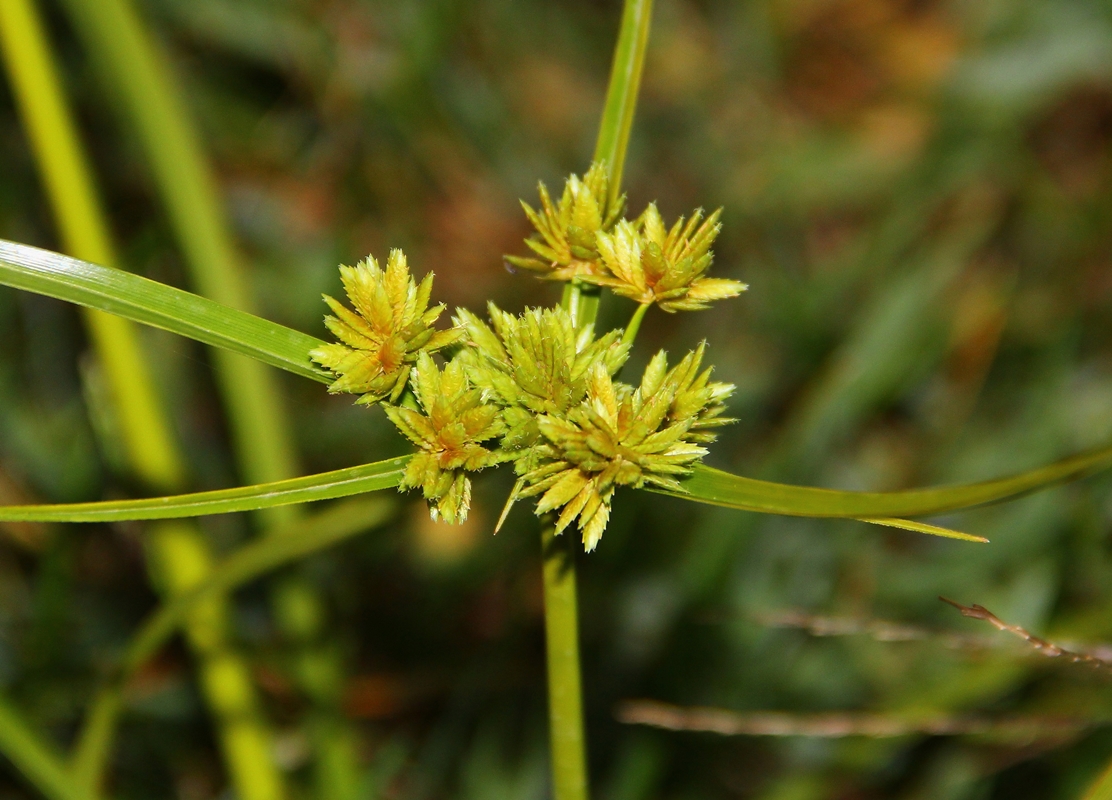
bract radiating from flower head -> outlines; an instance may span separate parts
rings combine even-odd
[[[505,431],[499,408],[482,403],[482,392],[470,385],[462,364],[457,359],[440,371],[429,354],[421,351],[413,369],[412,384],[423,413],[401,406],[384,406],[387,415],[397,428],[419,448],[409,463],[400,486],[402,490],[420,487],[429,503],[432,516],[453,523],[466,520],[470,502],[470,481],[466,473],[479,470],[507,459],[501,453],[482,444],[501,435]]]
[[[326,326],[341,341],[314,349],[309,356],[337,377],[329,387],[331,393],[347,392],[361,394],[358,403],[371,403],[383,400],[396,401],[404,389],[411,370],[420,353],[436,351],[458,340],[463,332],[453,329],[438,331],[432,327],[445,308],[442,304],[429,308],[433,277],[431,272],[418,285],[410,274],[404,253],[396,249],[391,251],[384,271],[371,256],[354,267],[340,266],[341,278],[354,312],[326,294],[324,298],[334,315],[325,318]]]
[[[525,241],[536,257],[505,256],[510,264],[539,273],[541,277],[557,280],[567,280],[600,272],[596,237],[598,233],[610,230],[621,216],[625,203],[625,195],[614,201],[610,200],[608,175],[604,164],[595,162],[581,180],[577,175],[570,176],[558,203],[553,203],[544,184],[538,184],[541,206],[539,212],[522,201],[524,211],[540,237]]]
[[[738,281],[705,277],[713,261],[712,245],[720,230],[720,208],[703,221],[702,210],[697,210],[687,222],[682,217],[667,230],[655,205],[651,203],[636,224],[623,219],[609,232],[598,233],[597,244],[604,271],[583,275],[585,281],[610,288],[616,293],[642,304],[656,303],[666,312],[704,309],[712,301],[736,296],[746,289],[746,285]]]
[[[619,485],[637,488],[650,485],[682,492],[678,478],[690,473],[690,466],[707,453],[701,444],[714,437],[704,429],[728,422],[719,417],[725,397],[733,390],[730,385],[709,383],[709,370],[698,372],[704,350],[702,346],[669,371],[666,356],[662,351],[648,365],[638,388],[615,382],[601,363],[591,367],[585,399],[563,416],[544,414],[536,420],[544,441],[535,447],[536,456],[522,477],[524,487],[519,496],[540,496],[536,510],[538,515],[559,509],[556,526],[559,533],[577,519],[586,550],[594,550],[609,520],[611,498]]]

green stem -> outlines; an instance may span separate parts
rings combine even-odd
[[[62,757],[9,706],[6,700],[0,699],[0,749],[12,763],[42,795],[51,800],[89,800],[89,796],[70,774]],[[0,0],[0,7],[11,4],[13,0]]]
[[[65,0],[66,7],[92,52],[102,60],[139,135],[199,293],[238,310],[252,311],[253,304],[212,170],[169,70],[130,0]],[[294,649],[294,678],[315,706],[314,717],[332,717],[332,723],[311,725],[310,735],[318,757],[317,782],[321,800],[351,800],[358,768],[350,746],[353,733],[343,721],[338,704],[344,669],[337,649],[324,640],[326,610],[313,584],[296,572],[274,586],[271,599],[277,625]],[[278,388],[270,371],[256,361],[218,350],[213,356],[241,471],[249,483],[271,482],[299,474],[291,432]],[[297,519],[300,512],[292,506],[261,511],[262,526],[273,531]],[[317,680],[300,681],[297,676],[313,674],[317,665],[328,662],[324,670],[338,682],[326,688]],[[304,629],[304,619],[315,620],[311,630]]]
[[[575,557],[576,538],[570,535],[557,535],[551,520],[546,520],[541,531],[551,758],[551,768],[554,800],[588,800],[589,794],[581,689],[581,672],[578,643],[578,617]],[[577,281],[565,285],[562,307],[570,312],[577,325],[583,324],[585,294]],[[597,292],[595,304],[590,310],[591,323],[597,306]]]
[[[622,343],[628,347],[632,347],[638,333],[643,319],[647,311],[651,304],[641,304],[634,312],[626,328],[622,338]]]
[[[122,708],[122,692],[128,681],[140,667],[164,645],[200,604],[221,596],[281,566],[338,543],[383,523],[391,516],[395,504],[389,500],[358,498],[297,521],[267,537],[251,542],[214,565],[202,583],[164,603],[146,619],[130,640],[119,667],[93,698],[81,738],[88,759],[96,758],[90,754],[103,752]],[[327,717],[314,718],[314,724],[332,724]],[[334,777],[341,774],[338,769],[327,774]]]
[[[548,520],[541,530],[543,573],[552,780],[555,800],[588,800],[588,785],[582,705],[578,633],[577,595],[575,561],[576,538],[570,535],[557,535],[553,524]]]
[[[616,201],[621,195],[621,182],[637,101],[649,36],[653,0],[626,0],[618,39],[613,59],[608,90],[594,156],[595,161],[605,162],[608,169],[611,200]]]
[[[555,800],[587,800],[589,794],[582,707],[580,666],[578,648],[578,619],[574,554],[576,542],[573,536],[557,536],[551,523],[542,529],[542,539],[552,775]],[[594,159],[606,163],[609,173],[611,200],[621,196],[621,181],[649,35],[652,0],[626,0],[624,7]],[[593,324],[596,319],[600,292],[598,288],[574,281],[565,285],[561,306],[571,313],[577,325]],[[634,337],[645,310],[639,309],[631,323]]]
[[[112,265],[116,260],[108,228],[53,62],[44,29],[30,0],[3,0],[0,19],[6,64],[66,247],[79,257]],[[285,796],[281,776],[271,758],[271,733],[263,721],[247,664],[229,647],[227,603],[215,597],[187,621],[187,634],[198,658],[203,687],[216,721],[226,759],[239,796],[245,800],[277,800]],[[160,404],[131,324],[100,314],[88,314],[87,319],[99,360],[104,366],[131,469],[146,487],[161,491],[180,488],[186,477],[186,462],[172,438],[170,418]],[[162,590],[173,595],[204,579],[211,560],[208,544],[195,526],[184,523],[163,523],[153,527],[147,555],[162,573]],[[73,772],[83,792],[97,796],[114,734],[114,714],[101,714],[91,717],[87,735],[79,737]]]

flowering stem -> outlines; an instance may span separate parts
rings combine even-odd
[[[552,780],[555,800],[588,800],[588,789],[582,704],[578,636],[577,590],[575,564],[576,538],[571,535],[557,535],[552,520],[546,520],[541,533],[542,547],[548,681]]]
[[[627,346],[631,347],[635,340],[639,330],[642,321],[650,305],[651,304],[640,304],[633,314],[626,328],[622,338],[622,343]]]
[[[573,536],[557,536],[552,522],[543,526],[542,540],[552,772],[554,800],[589,800],[578,647],[578,619],[574,552],[577,545]],[[621,179],[646,51],[653,0],[625,0],[624,7],[594,159],[605,162],[608,170],[611,199],[616,200],[621,194]],[[570,312],[577,326],[595,323],[600,289],[573,281],[565,284],[562,307]],[[635,313],[633,336],[641,322]]]
[[[564,309],[568,310],[577,326],[593,324],[596,319],[600,295],[599,287],[581,283],[580,281],[576,280],[565,284],[561,304]]]
[[[576,539],[571,535],[557,535],[552,519],[544,519],[541,532],[550,734],[551,766],[554,800],[589,800],[582,703],[578,635],[577,585],[575,559]],[[580,325],[584,323],[582,317],[589,313],[592,323],[597,309],[597,291],[588,312],[586,300],[590,297],[576,280],[565,285],[562,305]]]
[[[653,4],[652,0],[626,0],[611,71],[609,86],[594,157],[595,161],[605,162],[608,170],[611,199],[616,200],[621,194],[621,180],[647,47]]]

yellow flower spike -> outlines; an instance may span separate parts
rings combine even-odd
[[[714,259],[710,249],[720,230],[720,208],[704,220],[702,211],[698,209],[686,223],[683,217],[667,230],[655,205],[651,203],[636,223],[623,220],[610,231],[600,231],[597,236],[597,250],[605,271],[581,275],[583,280],[608,288],[643,305],[656,304],[668,312],[705,309],[710,302],[736,296],[748,288],[738,281],[705,277]]]
[[[334,315],[325,318],[326,326],[340,341],[314,349],[309,355],[316,362],[330,371],[337,379],[328,387],[331,393],[349,392],[362,395],[357,402],[367,404],[385,400],[396,402],[404,390],[411,370],[420,353],[434,352],[458,340],[464,333],[457,329],[438,331],[432,327],[446,307],[442,304],[429,308],[433,277],[430,272],[418,285],[410,274],[404,253],[397,249],[390,251],[385,271],[372,256],[353,267],[340,266],[341,279],[354,311],[326,295],[325,300]]]
[[[610,230],[621,216],[625,203],[624,195],[612,203],[609,199],[609,181],[604,163],[594,163],[582,179],[572,174],[568,179],[559,203],[553,203],[544,184],[538,186],[541,203],[539,212],[523,201],[521,205],[540,238],[527,239],[525,243],[533,252],[535,257],[506,256],[506,261],[512,265],[538,273],[543,278],[555,280],[570,280],[588,275],[601,273],[596,238],[598,233]]]
[[[651,360],[637,389],[615,381],[602,363],[594,365],[588,377],[586,395],[581,404],[562,415],[543,414],[536,419],[544,442],[534,447],[534,455],[521,479],[521,489],[515,488],[515,497],[541,496],[535,511],[540,514],[561,509],[555,528],[560,533],[577,518],[586,550],[594,550],[609,521],[611,499],[618,485],[641,488],[647,485],[683,491],[677,479],[687,474],[707,451],[699,444],[714,437],[703,429],[728,422],[720,418],[722,402],[734,387],[709,382],[709,370],[699,371],[706,345],[702,345],[669,371],[663,351]]]
[[[413,371],[412,384],[423,413],[399,406],[384,405],[385,413],[398,429],[418,447],[419,451],[410,461],[399,488],[403,490],[421,488],[430,505],[430,513],[435,520],[441,518],[450,523],[461,522],[467,518],[470,503],[471,485],[467,474],[507,460],[507,455],[482,444],[505,433],[499,409],[482,403],[482,392],[472,387],[460,362],[454,360],[441,371],[427,352],[421,352]]]

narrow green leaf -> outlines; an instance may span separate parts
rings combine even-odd
[[[942,513],[1012,498],[1061,482],[1082,477],[1112,467],[1112,446],[1085,452],[1040,468],[1004,478],[969,484],[891,492],[855,492],[789,485],[742,477],[701,465],[696,467],[692,476],[682,482],[685,492],[655,491],[704,503],[763,513],[794,516],[837,518],[864,518],[918,516]]]
[[[970,534],[931,524],[896,518],[861,518],[859,521],[877,525],[961,540],[982,543],[988,543],[988,539],[984,537]]]
[[[135,275],[26,245],[0,240],[0,284],[41,294],[102,311],[159,328],[254,358],[264,363],[325,383],[331,382],[330,376],[310,363],[308,352],[324,343],[316,338],[250,314],[227,307],[185,291]]]
[[[197,587],[164,603],[149,616],[131,639],[122,657],[120,666],[100,688],[91,703],[75,749],[74,763],[91,762],[90,770],[100,774],[123,707],[122,692],[130,676],[171,637],[198,603],[235,589],[272,570],[338,543],[385,522],[392,514],[396,506],[392,499],[357,498],[296,521],[242,547],[221,560]]]
[[[178,518],[246,511],[349,496],[395,487],[399,484],[410,457],[404,456],[388,460],[334,471],[264,484],[173,496],[131,500],[49,505],[29,505],[0,507],[0,521],[100,522]]]
[[[89,796],[74,780],[66,768],[65,763],[52,744],[25,722],[5,698],[0,698],[0,750],[34,787],[48,800],[88,800]]]

